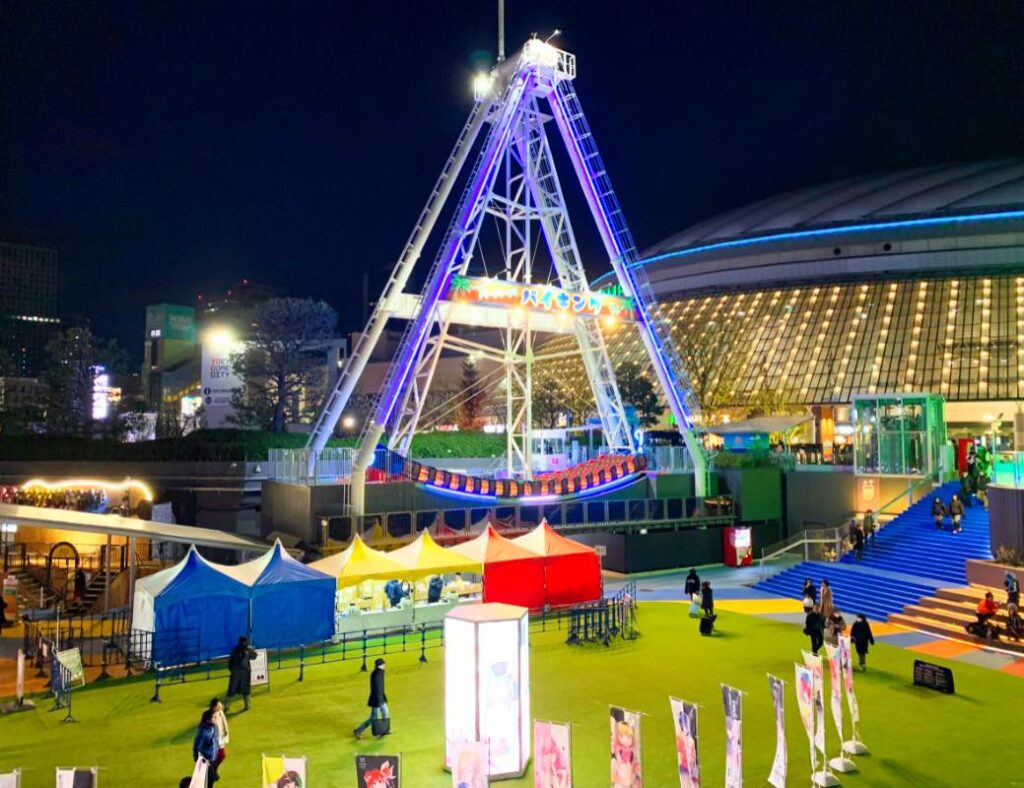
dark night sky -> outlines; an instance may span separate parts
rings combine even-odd
[[[141,354],[145,303],[193,301],[196,292],[222,290],[243,276],[328,301],[340,311],[342,328],[357,328],[361,319],[360,274],[374,271],[374,292],[397,255],[469,109],[471,73],[495,57],[494,0],[263,2],[137,0],[0,1],[0,237],[56,245],[64,254],[64,313],[89,317],[100,334],[116,336],[135,355]],[[531,32],[565,31],[558,43],[578,56],[578,90],[641,248],[723,209],[796,187],[862,173],[934,163],[1024,154],[1024,4],[1013,2],[695,2],[508,1],[508,49],[514,52]]]

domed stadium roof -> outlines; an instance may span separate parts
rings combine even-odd
[[[931,215],[952,215],[1024,206],[1024,159],[1005,159],[984,162],[930,166],[891,173],[862,176],[792,191],[734,209],[696,224],[645,251],[644,258],[728,239],[821,227]]]

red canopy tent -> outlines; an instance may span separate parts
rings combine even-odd
[[[524,535],[509,541],[544,558],[545,574],[545,593],[546,603],[553,606],[568,605],[592,601],[601,598],[603,591],[599,556],[594,549],[562,536],[555,532],[544,519],[536,528]]]
[[[450,547],[451,551],[469,559],[483,563],[483,597],[485,602],[500,602],[535,609],[543,608],[545,601],[545,579],[544,558],[502,536],[493,527],[488,526],[485,531],[472,540]]]

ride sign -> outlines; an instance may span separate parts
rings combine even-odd
[[[570,317],[603,318],[607,321],[634,320],[636,316],[636,308],[633,299],[608,293],[587,291],[570,291],[554,286],[543,284],[525,284],[482,277],[453,276],[447,299],[458,302],[474,302],[482,305],[509,308],[518,308],[565,315]]]

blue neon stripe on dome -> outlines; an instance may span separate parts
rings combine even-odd
[[[665,253],[633,262],[630,267],[645,265],[676,257],[687,256],[712,250],[742,247],[782,240],[818,237],[855,232],[903,228],[1024,218],[1024,209],[991,213],[936,217],[862,224],[798,231],[793,231],[749,238],[744,238],[712,243],[700,246]],[[603,277],[599,277],[595,284]]]

